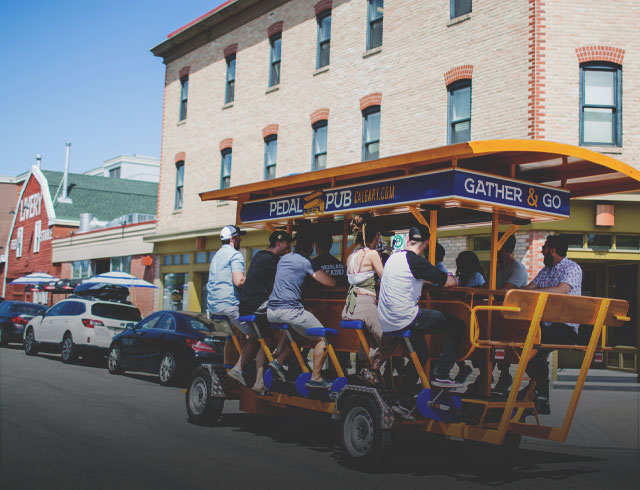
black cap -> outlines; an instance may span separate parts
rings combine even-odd
[[[293,242],[293,238],[285,231],[274,231],[269,237],[269,242],[270,246],[274,246],[278,241],[286,241],[290,243]]]
[[[428,240],[430,236],[429,230],[427,226],[420,224],[409,227],[409,240],[419,242],[424,242]]]

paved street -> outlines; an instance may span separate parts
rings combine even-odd
[[[135,489],[146,488],[225,489],[259,487],[263,489],[302,488],[347,489],[479,488],[492,487],[525,489],[530,488],[636,488],[640,477],[638,447],[640,408],[639,393],[584,392],[568,442],[559,444],[525,438],[522,449],[506,454],[493,448],[423,436],[400,436],[389,463],[364,473],[341,464],[334,426],[322,417],[294,414],[259,417],[238,412],[236,402],[227,403],[221,426],[203,428],[187,423],[182,389],[160,387],[155,377],[139,374],[112,376],[101,365],[63,365],[55,354],[28,358],[18,347],[0,350],[1,489]],[[555,391],[552,395],[553,412],[560,412],[567,403],[569,392]]]

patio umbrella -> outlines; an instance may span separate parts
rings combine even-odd
[[[30,284],[32,285],[48,283],[58,280],[55,277],[48,274],[47,273],[37,272],[18,278],[8,284]]]
[[[127,287],[135,287],[156,288],[158,287],[142,279],[140,279],[128,273],[116,271],[100,274],[83,281],[83,283],[99,283],[124,286]]]

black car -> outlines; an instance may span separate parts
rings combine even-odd
[[[223,359],[226,334],[214,331],[213,323],[205,314],[185,311],[159,311],[148,316],[136,324],[129,325],[126,330],[113,338],[108,354],[108,369],[111,374],[119,374],[127,370],[158,373],[161,385],[170,385],[183,378],[202,362],[222,363]]]
[[[0,302],[0,346],[4,346],[11,342],[18,342],[22,344],[24,329],[30,319],[47,309],[46,305],[17,301],[8,300]]]

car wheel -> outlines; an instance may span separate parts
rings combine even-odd
[[[391,430],[383,430],[381,426],[382,415],[378,406],[370,397],[356,395],[349,398],[340,412],[340,439],[343,457],[348,463],[361,465],[373,464],[380,460],[391,448]]]
[[[205,368],[200,367],[193,371],[186,394],[186,405],[189,422],[199,425],[210,425],[218,421],[222,413],[224,404],[224,398],[210,398],[212,381],[209,371]]]
[[[164,386],[168,386],[172,384],[176,379],[178,374],[176,361],[175,357],[171,352],[167,352],[162,356],[159,368],[159,377],[160,383]]]
[[[0,327],[0,347],[3,347],[8,344],[8,338],[6,334],[5,329],[4,327]]]
[[[27,332],[24,339],[24,346],[25,354],[29,356],[33,356],[37,354],[37,350],[35,338],[32,327]]]
[[[108,371],[112,374],[122,374],[124,371],[122,367],[122,353],[121,349],[119,345],[113,345],[110,349],[109,354],[107,359],[107,363]]]
[[[77,357],[77,349],[73,341],[71,334],[67,333],[64,337],[61,346],[61,359],[63,363],[72,363]]]

